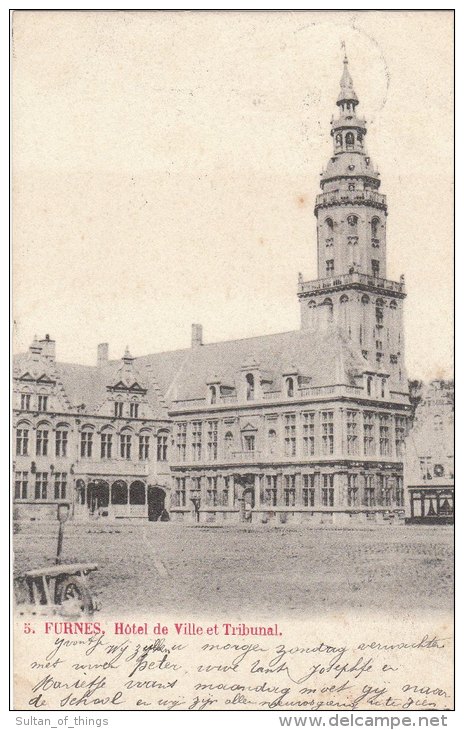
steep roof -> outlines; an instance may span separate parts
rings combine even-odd
[[[216,381],[232,387],[237,386],[241,371],[247,367],[258,368],[270,382],[267,386],[268,390],[279,390],[283,374],[297,371],[300,375],[310,378],[312,386],[353,383],[355,375],[367,370],[369,365],[353,348],[349,341],[337,330],[333,329],[326,332],[309,332],[300,330],[236,340],[206,344],[186,350],[148,355],[137,359],[138,364],[150,365],[160,386],[164,383],[164,393],[169,401],[201,398],[206,395],[206,383]]]
[[[339,329],[332,328],[324,332],[294,331],[201,345],[187,349],[157,353],[130,359],[129,363],[124,360],[110,361],[101,367],[48,361],[49,370],[55,373],[72,407],[84,406],[87,413],[96,413],[107,396],[107,388],[116,385],[122,378],[128,386],[130,379],[147,389],[147,396],[156,418],[167,418],[167,404],[171,402],[206,398],[207,383],[215,382],[236,391],[243,379],[243,371],[249,369],[260,373],[264,391],[280,391],[283,374],[297,373],[314,387],[355,383],[355,377],[372,368]],[[15,369],[17,374],[26,367],[28,354],[15,357]]]

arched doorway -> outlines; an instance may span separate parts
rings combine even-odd
[[[158,521],[166,514],[165,506],[166,492],[161,488],[154,486],[150,486],[148,489],[147,499],[148,505],[148,521]]]
[[[89,483],[87,491],[87,503],[90,516],[108,516],[109,502],[109,484],[104,481],[94,481]]]

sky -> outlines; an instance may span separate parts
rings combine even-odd
[[[95,365],[98,342],[109,342],[111,357],[121,357],[127,344],[134,356],[189,346],[191,323],[202,323],[206,342],[299,329],[298,272],[307,280],[316,278],[316,221],[313,210],[320,172],[331,154],[330,119],[335,113],[345,42],[361,114],[367,121],[367,148],[380,173],[389,208],[387,228],[387,277],[396,280],[404,273],[408,295],[405,305],[406,364],[409,376],[427,379],[451,376],[453,347],[453,17],[451,12],[103,12],[23,11],[13,16],[13,214],[14,350],[25,351],[35,335],[55,338],[59,360]]]

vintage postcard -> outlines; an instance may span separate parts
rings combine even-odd
[[[453,709],[454,429],[453,313],[453,11],[25,11],[12,12],[12,211],[14,304],[12,525],[14,557],[14,710],[30,712],[116,710],[210,710],[294,712],[413,711],[422,715]]]

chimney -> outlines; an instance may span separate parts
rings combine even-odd
[[[49,334],[46,334],[44,339],[40,340],[39,344],[41,347],[42,355],[48,359],[54,362],[56,355],[56,344],[55,340],[50,339]]]
[[[203,328],[201,324],[192,324],[192,335],[191,344],[192,348],[196,348],[203,345]]]
[[[97,363],[98,367],[102,367],[108,363],[109,357],[109,347],[108,343],[99,343],[97,350]]]

